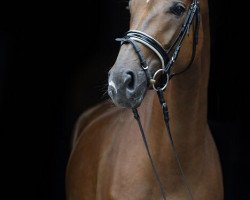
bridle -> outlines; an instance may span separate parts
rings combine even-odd
[[[148,81],[149,86],[151,84],[154,90],[157,92],[160,103],[162,107],[163,115],[165,124],[167,129],[167,133],[171,143],[172,149],[176,159],[182,179],[185,184],[189,194],[190,199],[194,199],[190,188],[183,171],[179,157],[174,144],[170,129],[169,122],[169,116],[168,109],[163,93],[167,86],[169,81],[172,77],[183,73],[189,69],[193,62],[195,57],[196,51],[196,47],[198,43],[198,39],[200,19],[200,15],[199,4],[198,0],[193,0],[189,8],[185,19],[180,31],[168,50],[165,50],[161,44],[155,39],[149,35],[143,32],[136,30],[132,30],[128,31],[124,37],[116,39],[116,40],[121,42],[121,45],[126,44],[131,44],[137,55],[139,59],[141,66],[145,73]],[[182,71],[177,73],[172,73],[172,68],[174,63],[178,57],[179,52],[181,48],[183,41],[189,30],[193,21],[194,23],[194,29],[192,55],[189,63],[186,68]],[[151,155],[146,137],[140,120],[140,117],[136,108],[133,108],[134,117],[138,123],[143,140],[152,166],[153,172],[155,176],[160,187],[162,198],[166,200],[166,193],[160,178],[157,171],[155,163]],[[154,52],[158,57],[161,63],[161,68],[156,71],[153,76],[150,74],[148,65],[144,56],[140,48],[137,43],[139,43],[145,46]],[[160,74],[162,78],[159,84],[156,79]]]
[[[117,38],[116,41],[120,41],[121,45],[129,43],[132,45],[140,61],[141,67],[144,71],[148,80],[148,83],[152,84],[153,88],[157,91],[157,86],[155,86],[156,80],[155,81],[156,76],[160,73],[165,74],[169,77],[161,89],[163,90],[167,87],[168,82],[172,77],[185,71],[190,67],[193,62],[195,55],[196,50],[196,46],[198,42],[199,26],[200,19],[199,10],[199,5],[198,0],[194,0],[188,9],[186,17],[179,33],[175,39],[172,43],[170,48],[166,51],[163,47],[158,41],[149,35],[143,32],[136,30],[129,30],[123,38]],[[182,44],[185,37],[188,32],[193,20],[195,16],[195,22],[193,42],[193,46],[191,59],[189,63],[185,69],[181,72],[177,73],[172,73],[171,75],[171,70],[173,65],[177,58]],[[154,52],[157,56],[161,62],[161,69],[157,70],[153,76],[148,72],[149,68],[145,58],[140,48],[137,43],[141,43],[142,44]],[[170,57],[169,55],[172,51],[172,55]]]

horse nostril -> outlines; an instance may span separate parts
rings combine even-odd
[[[129,71],[125,73],[124,82],[125,86],[126,84],[127,89],[132,90],[134,90],[135,82],[135,80],[134,73],[130,71]]]

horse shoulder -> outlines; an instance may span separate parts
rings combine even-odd
[[[106,112],[113,107],[114,107],[112,103],[108,101],[105,101],[87,110],[80,115],[79,118],[78,118],[73,131],[72,138],[71,147],[73,148],[76,144],[81,134],[84,132],[85,128],[89,126],[94,120],[98,118]]]

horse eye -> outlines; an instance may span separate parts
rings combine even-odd
[[[170,9],[171,13],[172,13],[177,16],[181,16],[185,11],[185,7],[179,4],[177,4],[173,5]]]

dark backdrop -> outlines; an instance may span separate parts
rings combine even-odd
[[[81,112],[107,98],[105,94],[108,69],[112,66],[120,46],[113,39],[121,35],[128,29],[129,18],[125,0],[94,1],[86,0],[78,4],[69,3],[53,5],[44,3],[33,5],[29,9],[21,7],[14,10],[13,5],[3,12],[0,23],[0,105],[3,164],[5,177],[2,181],[7,188],[9,199],[17,195],[26,199],[49,199],[64,200],[64,175],[69,152],[70,137],[74,123]],[[249,178],[249,142],[248,138],[249,130],[249,87],[247,75],[248,61],[248,56],[242,48],[247,47],[246,18],[245,5],[235,5],[233,1],[227,0],[220,1],[210,0],[210,11],[212,46],[212,59],[209,92],[209,122],[219,150],[223,168],[225,187],[225,199],[249,199],[249,193],[247,185]]]

